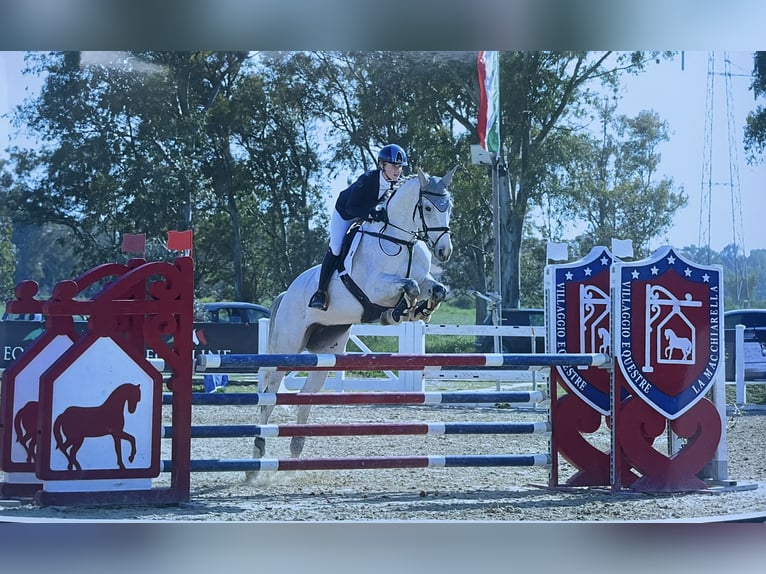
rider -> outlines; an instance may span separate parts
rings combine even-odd
[[[326,311],[328,304],[327,288],[332,274],[337,264],[344,237],[349,228],[355,221],[368,218],[374,221],[386,221],[386,216],[384,201],[393,190],[395,184],[401,176],[403,166],[407,166],[407,156],[403,148],[395,144],[387,144],[379,151],[377,164],[378,168],[364,173],[351,185],[339,194],[331,218],[329,247],[323,259],[321,266],[318,289],[311,297],[308,307]]]

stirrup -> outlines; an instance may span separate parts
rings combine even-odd
[[[319,290],[314,293],[311,298],[307,307],[311,308],[326,311],[328,306],[327,297],[326,291]]]

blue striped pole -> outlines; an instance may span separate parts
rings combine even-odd
[[[420,435],[475,434],[530,434],[551,432],[550,422],[545,421],[527,423],[509,422],[466,422],[444,423],[362,423],[338,424],[232,425],[193,426],[191,430],[191,438],[208,438],[265,437],[323,436]],[[161,438],[172,438],[172,426],[164,426]]]
[[[317,393],[192,393],[192,405],[198,405],[366,405],[389,404],[464,404],[487,403],[541,403],[547,396],[541,391],[485,391],[483,392],[431,392],[419,393],[375,392]],[[163,404],[167,405],[172,404],[172,393],[163,393]]]
[[[504,455],[467,455],[376,457],[358,457],[311,459],[292,458],[288,459],[213,459],[191,460],[190,472],[265,471],[328,470],[350,470],[396,468],[434,468],[457,467],[510,467],[551,466],[551,454],[536,454],[528,455],[506,454]],[[162,463],[162,472],[171,472],[172,462],[165,459]]]
[[[197,357],[196,371],[201,372],[209,370],[245,370],[264,369],[287,370],[421,370],[427,367],[509,367],[600,366],[609,364],[610,356],[603,354],[572,354],[568,353],[550,354],[425,354],[421,355],[376,353],[340,354],[301,354],[202,354]]]

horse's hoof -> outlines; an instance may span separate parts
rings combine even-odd
[[[447,290],[445,286],[440,284],[433,285],[431,292],[431,299],[436,302],[440,303],[447,299]]]
[[[417,299],[420,295],[420,287],[417,282],[411,279],[406,279],[403,285],[403,289],[405,296],[411,300]]]
[[[392,309],[387,309],[381,316],[380,321],[382,325],[395,325],[401,323],[401,314],[397,313]]]

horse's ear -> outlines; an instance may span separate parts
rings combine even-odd
[[[426,188],[429,184],[429,179],[426,173],[419,167],[418,166],[417,171],[421,189]]]
[[[455,173],[458,167],[457,163],[442,179],[442,183],[443,183],[445,189],[450,187],[451,181],[451,180]]]

